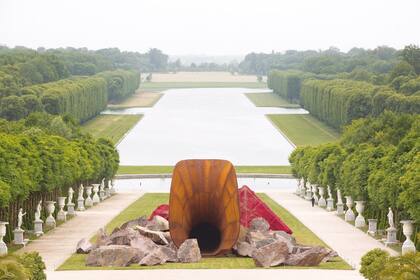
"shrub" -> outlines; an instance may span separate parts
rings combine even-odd
[[[19,255],[19,260],[21,264],[25,267],[30,275],[29,278],[31,280],[44,280],[46,279],[46,275],[44,271],[46,267],[45,264],[42,259],[38,252],[28,252],[30,253],[25,253],[21,255]]]
[[[361,266],[360,273],[365,277],[370,280],[381,280],[380,275],[379,277],[380,272],[384,269],[385,264],[389,258],[389,253],[380,249],[375,249],[370,251],[363,256],[361,260]]]

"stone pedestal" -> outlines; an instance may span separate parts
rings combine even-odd
[[[25,246],[27,242],[28,241],[24,239],[24,235],[23,235],[25,231],[19,228],[17,228],[13,231],[14,235],[14,238],[13,243],[17,245],[21,245]]]
[[[366,225],[365,219],[362,214],[364,209],[364,201],[356,201],[356,210],[358,213],[358,214],[355,220],[355,227],[360,228],[365,227]]]
[[[385,245],[390,245],[399,243],[398,242],[396,237],[397,231],[397,229],[395,228],[388,228],[387,230],[386,228],[387,235],[386,242],[385,240]]]
[[[43,221],[39,219],[40,220],[34,220],[34,233],[36,236],[40,236],[43,235],[43,223],[44,223]]]
[[[317,193],[317,187],[318,186],[314,185],[312,187],[313,196],[315,205],[316,204],[318,204],[319,199]]]
[[[83,211],[85,210],[84,203],[84,199],[82,198],[80,199],[78,199],[77,204],[77,211]]]
[[[67,206],[67,214],[73,216],[77,215],[76,214],[75,209],[74,210],[75,204],[73,203],[68,203]]]
[[[0,256],[7,255],[8,253],[8,249],[6,244],[3,240],[3,239],[6,234],[6,225],[8,225],[8,222],[6,222],[0,221]]]
[[[98,194],[99,190],[99,188],[100,184],[92,184],[93,186],[93,195],[92,199],[93,205],[95,205],[99,203],[100,203],[100,198]]]
[[[375,236],[377,232],[377,219],[368,219],[368,229],[367,233],[372,236]]]
[[[56,226],[56,222],[54,216],[53,218],[53,214],[55,210],[55,205],[54,207],[55,202],[53,201],[47,201],[47,206],[48,216],[45,222],[46,226],[50,228],[55,228]]]
[[[310,188],[310,187],[306,189],[306,194],[305,199],[307,200],[311,200],[312,196],[312,192]]]
[[[318,202],[318,206],[321,207],[326,207],[327,204],[325,198],[323,197],[324,193],[324,188],[322,187],[318,187],[319,194],[320,196]]]
[[[333,211],[334,209],[334,200],[331,198],[327,198],[327,206],[326,210],[329,211]]]
[[[345,213],[345,221],[350,222],[354,221],[355,219],[355,215],[352,209],[353,204],[353,200],[352,200],[351,196],[346,196],[346,201],[347,211]]]
[[[344,204],[342,203],[337,203],[336,206],[336,214],[339,215],[343,215],[344,213]]]
[[[86,194],[87,196],[85,200],[85,207],[91,207],[93,206],[93,202],[91,197],[90,197],[92,192],[92,188],[93,187],[90,186],[86,187]]]
[[[411,239],[411,235],[413,234],[413,224],[412,226],[413,221],[411,220],[404,220],[400,222],[403,226],[403,234],[405,235],[406,239],[402,245],[402,253],[403,255],[409,253],[416,252],[416,248],[415,245]]]

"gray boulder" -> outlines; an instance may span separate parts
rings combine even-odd
[[[107,234],[103,228],[100,228],[98,232],[97,231],[95,247],[98,247],[110,245],[112,243]]]
[[[86,254],[90,253],[90,252],[93,248],[93,246],[87,239],[83,238],[77,243],[76,248],[76,253],[81,254]]]
[[[135,226],[136,230],[142,235],[149,238],[153,241],[158,244],[164,245],[168,245],[169,243],[168,239],[166,238],[164,233],[159,231],[153,231],[141,226]]]
[[[316,266],[320,264],[324,258],[330,254],[330,250],[323,247],[322,247],[316,246],[318,247],[313,247],[300,253],[295,254],[291,254],[287,260],[286,260],[285,264],[295,266]]]
[[[133,248],[135,248],[145,253],[145,255],[155,250],[160,246],[156,244],[152,241],[152,240],[144,236],[140,235],[137,236],[137,237],[130,240],[130,246]]]
[[[252,257],[252,254],[253,252],[256,248],[247,242],[238,242],[236,245],[236,253],[240,256],[245,256]]]
[[[138,259],[138,250],[124,245],[112,245],[108,246],[103,246],[93,250],[89,253],[86,259],[86,266],[109,266],[122,267],[127,266],[134,262]]]
[[[176,249],[171,246],[160,246],[159,249],[164,256],[165,256],[166,262],[178,262],[177,251]]]
[[[201,253],[198,244],[197,239],[186,239],[180,246],[177,252],[177,257],[180,262],[187,263],[197,262],[200,261],[201,257]]]
[[[258,217],[251,220],[249,224],[249,230],[254,231],[266,232],[269,231],[270,227],[269,223],[263,218],[262,217]]]
[[[252,257],[257,267],[267,267],[276,266],[281,264],[285,262],[289,254],[289,250],[287,244],[284,242],[276,241],[257,249],[253,251]]]
[[[146,227],[151,230],[156,231],[168,231],[169,229],[169,222],[164,218],[158,215],[157,215],[153,217],[151,221],[148,222]]]
[[[114,245],[130,245],[131,240],[132,240],[140,236],[139,232],[131,228],[126,228],[124,229],[119,229],[121,230],[115,232],[109,236],[109,238]]]
[[[136,226],[141,226],[145,227],[148,223],[147,217],[143,216],[136,219],[132,220],[126,222],[120,226],[120,229],[130,228],[134,228]]]

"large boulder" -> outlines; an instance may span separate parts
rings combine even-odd
[[[267,267],[276,266],[281,264],[285,262],[289,254],[289,250],[287,244],[284,242],[276,241],[274,242],[254,250],[252,256],[257,267]]]
[[[76,248],[76,253],[81,254],[88,254],[93,249],[93,245],[85,238],[83,238],[77,243]]]
[[[272,236],[269,232],[253,231],[249,230],[251,231],[248,231],[245,237],[245,241],[255,247],[258,242],[268,239],[272,238]]]
[[[240,256],[245,256],[252,257],[252,254],[253,252],[256,248],[247,242],[238,242],[235,247],[236,251],[236,253]]]
[[[168,239],[165,237],[165,233],[158,231],[153,231],[146,228],[147,227],[135,226],[136,230],[142,235],[149,238],[153,241],[158,244],[164,245],[168,245],[169,243]]]
[[[113,233],[109,236],[109,238],[114,245],[130,245],[131,240],[132,240],[140,236],[139,232],[131,228],[126,228],[124,229],[120,229],[120,230]]]
[[[285,264],[295,266],[316,266],[320,264],[324,258],[330,254],[331,250],[327,249],[323,247],[317,246],[318,247],[313,247],[300,253],[294,254],[289,255],[289,257],[286,261]]]
[[[145,227],[148,223],[147,217],[143,216],[136,219],[128,221],[121,225],[119,229],[132,228],[133,228],[137,226],[141,226]]]
[[[156,231],[168,231],[169,229],[169,222],[164,218],[158,215],[156,215],[148,222],[146,227],[151,230]]]
[[[122,267],[127,266],[139,259],[138,250],[124,245],[111,245],[107,246],[103,246],[95,249],[91,251],[88,255],[86,259],[86,266],[109,266]]]
[[[165,255],[166,262],[178,262],[177,251],[176,247],[168,245],[169,246],[160,246],[159,250],[160,250],[163,255]]]
[[[103,228],[100,228],[98,232],[97,231],[95,247],[98,247],[110,245],[112,242],[109,238],[109,237]]]
[[[270,227],[269,223],[263,218],[262,217],[258,217],[251,220],[249,224],[249,230],[254,231],[266,232],[269,231]]]
[[[130,246],[139,250],[145,253],[145,255],[157,249],[159,246],[150,239],[144,236],[140,235],[137,236],[137,237],[130,240]]]
[[[197,262],[200,261],[201,257],[201,253],[198,244],[197,239],[186,239],[180,246],[177,252],[177,257],[180,262],[187,263]]]
[[[140,265],[151,266],[161,264],[163,264],[167,262],[177,262],[178,260],[176,252],[174,249],[168,246],[159,246],[154,250],[152,251],[148,254],[142,259],[141,259],[139,263]]]

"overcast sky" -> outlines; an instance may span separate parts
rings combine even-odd
[[[123,50],[145,51],[152,47],[160,48],[167,54],[198,54],[221,55],[245,54],[252,51],[259,52],[283,51],[289,49],[325,49],[333,45],[345,51],[354,46],[369,48],[384,45],[400,48],[409,43],[420,44],[420,0],[285,0],[117,0],[0,0],[0,43],[10,46],[21,45],[34,48],[41,46],[49,48],[72,46],[96,49],[110,47],[118,47]]]

